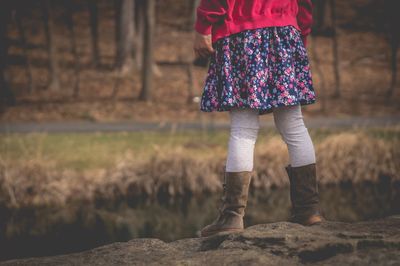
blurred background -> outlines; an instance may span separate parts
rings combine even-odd
[[[216,217],[229,133],[229,118],[227,113],[203,113],[199,111],[199,99],[207,72],[207,62],[195,60],[192,48],[193,28],[198,0],[3,0],[0,4],[0,260],[15,258],[61,254],[84,250],[109,243],[140,237],[155,237],[167,241],[197,236],[197,231]],[[322,207],[327,219],[350,222],[374,219],[400,213],[400,86],[396,79],[400,36],[400,18],[395,0],[315,0],[314,30],[307,43],[317,98],[317,103],[302,107],[305,121],[315,145]],[[256,174],[251,185],[251,194],[245,220],[246,226],[261,223],[283,221],[288,217],[290,208],[288,182],[284,167],[288,161],[287,148],[274,127],[272,115],[264,115],[256,148],[255,167]]]

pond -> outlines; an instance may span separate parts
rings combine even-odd
[[[210,222],[216,217],[218,203],[221,195],[204,195],[200,197],[195,197],[188,193],[184,198],[166,198],[160,195],[156,202],[120,200],[105,202],[71,204],[63,208],[24,209],[14,210],[0,209],[1,220],[0,225],[0,260],[37,256],[45,256],[61,254],[85,250],[116,241],[127,241],[133,238],[157,238],[167,241],[197,236],[197,231]],[[378,183],[366,182],[358,184],[344,183],[333,185],[320,186],[321,206],[327,219],[336,221],[353,222],[381,218],[386,216],[400,213],[400,181],[392,181],[389,177],[382,177]],[[289,188],[272,188],[267,191],[256,190],[251,191],[245,218],[245,226],[257,224],[283,221],[288,217],[290,208]]]

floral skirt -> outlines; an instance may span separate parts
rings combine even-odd
[[[298,105],[307,105],[316,101],[307,52],[303,44],[300,33],[294,26],[285,26],[283,27],[269,27],[243,31],[218,40],[213,44],[215,51],[211,58],[201,100],[201,110],[206,112],[219,111],[227,111],[233,108],[248,108],[257,109],[260,115],[272,112],[273,108],[281,106]]]

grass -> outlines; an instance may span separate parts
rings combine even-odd
[[[103,168],[107,168],[113,166],[117,158],[131,152],[137,159],[144,160],[161,149],[167,149],[174,146],[183,145],[200,140],[209,145],[223,145],[226,132],[219,132],[204,134],[193,132],[177,133],[173,134],[154,132],[134,132],[130,133],[103,133],[81,134],[13,134],[0,136],[0,157],[3,161],[14,162],[20,162],[32,160],[54,162],[58,168],[65,169],[82,170]]]
[[[21,208],[25,206],[62,206],[72,201],[96,202],[96,204],[109,204],[122,198],[136,203],[138,199],[154,200],[187,195],[202,195],[220,190],[229,132],[225,130],[208,132],[188,131],[78,134],[22,134],[0,135],[0,203],[12,208]],[[359,182],[370,181],[376,182],[380,177],[388,177],[392,180],[400,180],[400,128],[384,128],[386,129],[310,130],[315,146],[318,163],[319,184],[337,184],[343,181]],[[255,173],[252,183],[253,189],[265,189],[286,186],[288,181],[284,167],[288,161],[287,147],[275,130],[261,130],[255,152]]]
[[[137,161],[146,161],[151,157],[163,152],[180,147],[198,156],[207,155],[211,151],[219,154],[226,152],[226,146],[228,142],[229,132],[225,130],[205,132],[188,130],[179,132],[137,132],[123,133],[45,134],[41,133],[29,134],[8,134],[0,135],[0,160],[8,165],[12,164],[19,165],[32,161],[37,161],[55,166],[56,169],[81,171],[103,169],[108,169],[114,166],[119,159],[129,154]],[[344,130],[348,132],[362,132],[374,138],[390,142],[400,140],[400,128],[393,127],[384,129],[380,128]],[[315,144],[319,143],[329,136],[343,132],[343,129],[310,129],[309,131]],[[259,134],[257,147],[262,150],[262,144],[272,137],[279,137],[276,130],[262,130]]]

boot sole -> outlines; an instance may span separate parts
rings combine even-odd
[[[304,226],[309,226],[321,224],[325,220],[323,216],[319,215],[313,215],[305,219],[290,219],[289,222],[300,224]]]
[[[234,233],[238,233],[243,231],[245,229],[235,229],[231,228],[233,229],[227,229],[215,231],[210,231],[206,233],[201,232],[201,237],[207,237],[215,235],[220,235]]]

